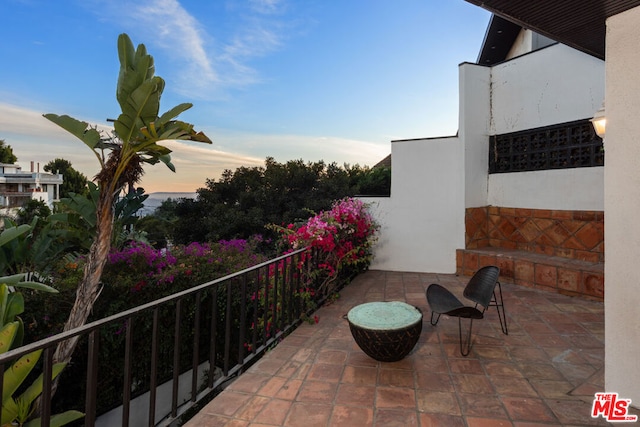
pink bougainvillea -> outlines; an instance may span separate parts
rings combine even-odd
[[[366,269],[372,260],[372,247],[376,240],[376,233],[379,227],[368,210],[367,205],[360,200],[352,198],[345,198],[334,203],[330,210],[321,212],[315,215],[302,224],[290,224],[279,229],[283,236],[284,243],[292,250],[307,247],[317,258],[317,269],[311,273],[313,279],[317,279],[319,283],[318,290],[325,295],[330,295],[341,285],[340,280],[349,280],[350,275]]]

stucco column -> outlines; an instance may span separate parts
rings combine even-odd
[[[606,249],[605,270],[605,383],[606,391],[619,393],[620,397],[631,399],[633,406],[640,407],[640,382],[638,378],[638,361],[640,357],[640,270],[637,266],[640,256],[640,111],[640,29],[640,7],[611,17],[607,22],[606,53],[606,82],[605,101],[607,124],[605,142],[605,245]]]
[[[488,158],[489,144],[488,140],[491,112],[491,68],[468,63],[464,63],[459,66],[459,137],[464,146],[465,202],[465,207],[477,207],[487,205],[488,187]]]

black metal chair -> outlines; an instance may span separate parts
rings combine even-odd
[[[473,320],[484,318],[484,313],[489,306],[493,306],[497,309],[502,331],[506,335],[508,335],[506,317],[500,282],[498,281],[500,269],[495,266],[487,266],[480,269],[475,273],[466,286],[463,293],[464,297],[474,302],[475,306],[468,306],[464,304],[448,290],[439,284],[431,284],[426,291],[427,301],[432,311],[430,321],[432,326],[436,326],[442,313],[453,317],[458,317],[459,325],[460,349],[462,356],[467,356],[471,348],[471,339]],[[462,328],[461,323],[463,318],[470,319],[469,329],[467,335],[466,342],[463,346]]]

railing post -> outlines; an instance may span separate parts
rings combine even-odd
[[[278,301],[278,291],[280,271],[279,266],[279,262],[276,262],[275,265],[274,279],[273,290],[273,303],[271,327],[271,337],[275,338],[276,333],[275,333],[278,323],[277,309]]]
[[[246,318],[247,290],[247,280],[246,275],[241,278],[240,316],[239,318],[240,322],[239,329],[238,352],[238,364],[242,366],[244,363],[244,351],[246,322]]]
[[[96,413],[98,366],[98,356],[99,330],[98,329],[90,331],[88,338],[88,351],[87,374],[87,380],[85,404],[85,426],[91,426],[95,425]]]
[[[297,266],[295,262],[295,254],[289,258],[289,294],[287,313],[287,323],[292,324],[295,318],[293,312],[295,296],[297,290],[294,281],[295,274],[295,270]]]
[[[252,341],[252,352],[255,353],[257,344],[258,332],[258,310],[260,282],[260,269],[256,270],[256,275],[252,289],[254,297],[253,300],[253,317]]]
[[[306,258],[301,255],[303,254],[297,254],[298,262],[296,262],[296,271],[295,288],[299,293],[303,285],[302,280],[303,270],[306,263]],[[296,318],[300,318],[301,315],[304,309],[304,300],[301,296],[295,305],[296,309],[295,312]],[[305,261],[303,262],[303,258]]]
[[[213,389],[217,357],[216,352],[217,354],[217,334],[218,300],[218,293],[217,291],[218,287],[216,284],[212,290],[211,317],[210,332],[209,343],[210,341],[209,362],[209,370],[208,387]]]
[[[174,344],[173,367],[172,396],[171,413],[171,417],[174,418],[177,416],[177,408],[179,384],[180,366],[180,362],[181,334],[180,327],[181,315],[182,299],[179,299],[176,304],[175,324],[174,331]]]
[[[153,313],[152,341],[151,346],[151,361],[149,406],[148,423],[149,427],[155,427],[155,412],[157,389],[157,371],[158,335],[159,311],[158,307],[155,307]]]
[[[125,325],[126,329],[125,342],[125,357],[123,395],[123,402],[122,425],[123,427],[127,427],[129,425],[131,390],[131,362],[133,318],[128,318]]]
[[[263,318],[262,333],[264,341],[268,340],[269,334],[269,328],[268,330],[269,322],[269,317],[270,309],[269,311],[270,296],[269,287],[272,279],[271,276],[271,266],[274,266],[274,270],[275,268],[274,264],[273,262],[266,266],[266,271],[264,283],[264,297]]]
[[[53,363],[52,360],[53,354],[52,347],[48,347],[44,349],[43,356],[43,387],[40,401],[41,403],[40,407],[41,427],[50,427],[51,406],[52,378],[52,367]]]
[[[194,328],[193,353],[192,366],[192,396],[191,401],[196,402],[197,395],[198,381],[199,350],[200,334],[200,314],[201,296],[201,292],[197,292],[195,298],[195,305]]]
[[[230,365],[231,329],[231,294],[232,296],[231,288],[231,284],[227,282],[226,287],[227,293],[225,313],[225,336],[224,359],[224,376],[228,375],[230,368],[229,363]]]

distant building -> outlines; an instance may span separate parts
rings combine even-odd
[[[6,213],[18,209],[31,199],[40,200],[44,202],[51,208],[53,207],[53,202],[59,200],[60,186],[63,182],[63,175],[44,172],[40,172],[39,162],[34,169],[34,162],[31,162],[30,172],[23,172],[21,166],[14,164],[8,164],[0,163],[0,209]]]

